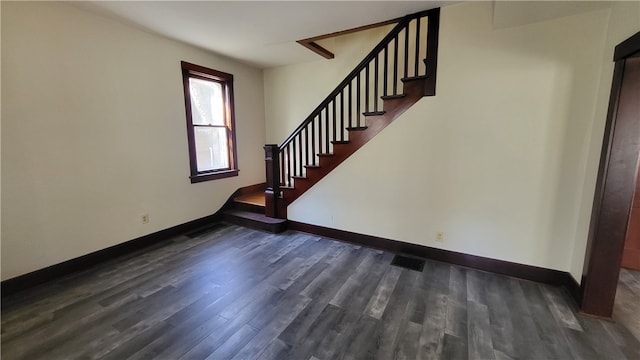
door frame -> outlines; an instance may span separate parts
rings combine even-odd
[[[580,299],[582,313],[599,317],[608,318],[612,315],[621,263],[628,220],[635,189],[639,154],[635,146],[628,146],[629,142],[636,144],[640,143],[640,121],[618,121],[618,109],[627,59],[640,55],[640,31],[615,47],[614,56],[615,66],[596,185],[582,279]],[[629,132],[629,125],[633,131]]]

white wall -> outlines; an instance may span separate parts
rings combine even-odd
[[[2,280],[10,278],[214,213],[235,189],[264,181],[263,147],[265,136],[262,71],[210,53],[130,27],[62,3],[23,3],[2,2],[2,219]],[[180,64],[183,60],[234,74],[239,176],[197,184],[190,184],[184,105]],[[145,213],[150,214],[150,223],[143,226],[139,218]]]
[[[2,249],[1,245],[2,243],[2,207],[0,206],[0,266],[1,268]],[[2,115],[0,110],[0,160],[1,158],[2,140],[2,134],[1,130],[2,126]],[[2,200],[2,168],[0,165],[0,205]],[[2,90],[0,85],[0,108],[2,110]],[[2,70],[0,65],[0,84],[2,83]],[[2,6],[0,6],[0,20],[2,15]],[[0,45],[0,59],[2,59],[2,50]],[[0,30],[0,38],[1,36],[1,28]],[[0,270],[0,278],[1,276],[1,269]]]
[[[313,62],[266,69],[264,73],[265,99],[267,130],[267,143],[281,143],[312,111],[355,67],[394,26],[390,25],[359,32],[317,42],[336,54],[335,58],[329,61],[324,59]]]
[[[492,28],[492,3],[468,3],[442,8],[441,21],[437,96],[421,101],[289,207],[289,217],[293,220],[503,260],[571,272],[577,279],[580,269],[571,265],[576,252],[576,239],[584,234],[584,208],[592,206],[584,201],[585,193],[593,192],[584,181],[586,165],[598,161],[586,150],[592,141],[593,122],[604,123],[604,118],[594,117],[596,103],[600,101],[599,85],[609,18],[609,9],[500,29]],[[324,81],[328,62],[283,67],[265,71],[267,133],[270,141],[279,142],[309,113],[322,97],[314,100],[298,120],[288,119],[292,115],[279,112],[288,103],[306,103],[308,91]],[[437,231],[445,232],[445,242],[434,241]],[[368,34],[360,33],[366,43],[372,41]],[[305,73],[304,81],[289,81]]]

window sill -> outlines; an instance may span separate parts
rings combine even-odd
[[[231,177],[238,175],[239,170],[236,169],[234,170],[219,171],[211,173],[204,173],[190,176],[191,183],[196,183],[213,180]]]

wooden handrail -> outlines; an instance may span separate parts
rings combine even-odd
[[[377,45],[347,76],[313,111],[293,132],[280,146],[280,150],[288,145],[302,130],[305,127],[312,121],[314,117],[328,105],[345,87],[349,83],[364,69],[369,62],[375,58],[378,54],[394,37],[398,33],[413,19],[422,16],[428,12],[422,12],[416,14],[405,16]]]

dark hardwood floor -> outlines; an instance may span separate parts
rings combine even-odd
[[[193,237],[181,236],[164,243],[60,280],[2,299],[1,359],[317,359],[640,359],[640,340],[623,324],[579,316],[569,297],[563,289],[427,260],[422,272],[391,266],[392,254],[294,232],[275,235],[230,225],[224,225]]]
[[[613,316],[613,320],[628,328],[631,333],[638,339],[640,339],[640,271],[636,271],[622,268],[620,273],[618,286],[615,301]]]

